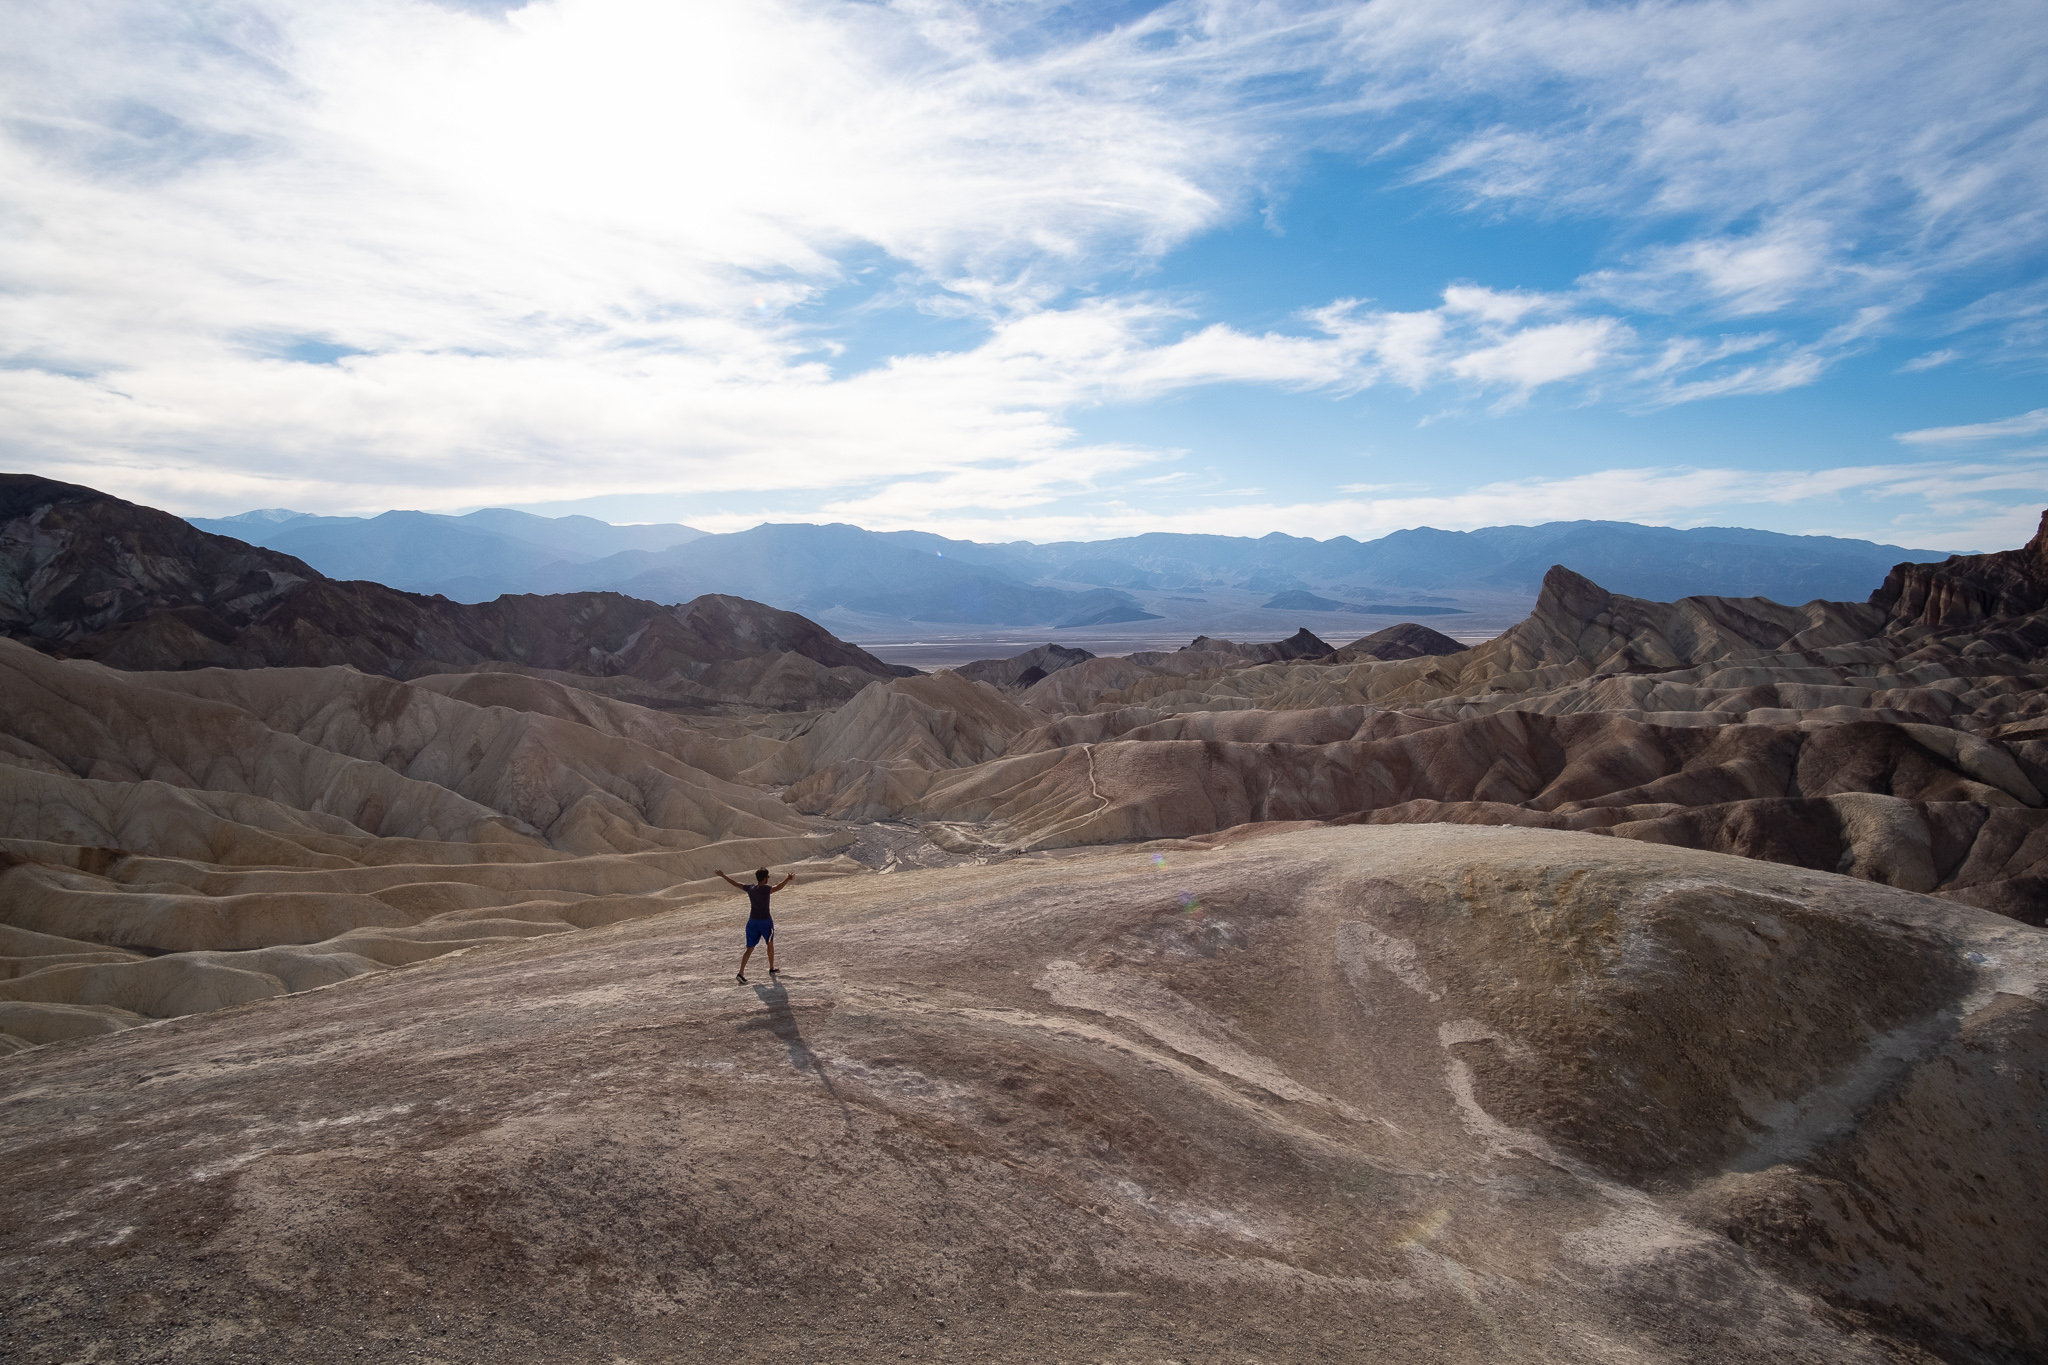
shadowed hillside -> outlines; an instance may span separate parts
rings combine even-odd
[[[61,657],[93,659],[123,669],[350,665],[363,671],[402,677],[491,663],[670,684],[681,701],[737,699],[779,704],[746,669],[719,668],[755,660],[779,661],[781,696],[804,704],[845,699],[868,678],[904,673],[791,613],[730,597],[708,596],[672,609],[612,593],[511,597],[473,606],[396,591],[371,582],[333,582],[292,557],[198,530],[177,518],[84,488],[24,475],[0,475],[0,628],[9,636]]]

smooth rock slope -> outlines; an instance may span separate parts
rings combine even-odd
[[[0,1230],[9,1360],[744,1360],[1902,1362],[2037,1360],[2047,1348],[2048,938],[2011,920],[1867,882],[1725,856],[1547,831],[1438,826],[1304,830],[796,886],[781,903],[788,980],[736,985],[731,905],[504,947],[15,1057],[0,1075],[10,1218]]]

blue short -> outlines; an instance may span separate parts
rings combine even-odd
[[[761,919],[749,918],[746,923],[746,946],[751,949],[764,940],[772,941],[774,933],[774,924],[772,919]]]

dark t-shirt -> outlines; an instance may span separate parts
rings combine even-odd
[[[747,884],[744,889],[750,900],[750,919],[772,920],[770,901],[774,888],[764,883]]]

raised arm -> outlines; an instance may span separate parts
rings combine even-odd
[[[716,870],[716,875],[735,887],[744,890],[744,885],[726,874],[721,870]]]
[[[796,879],[793,872],[786,875],[782,882],[777,885],[773,890],[778,891],[791,884]]]

